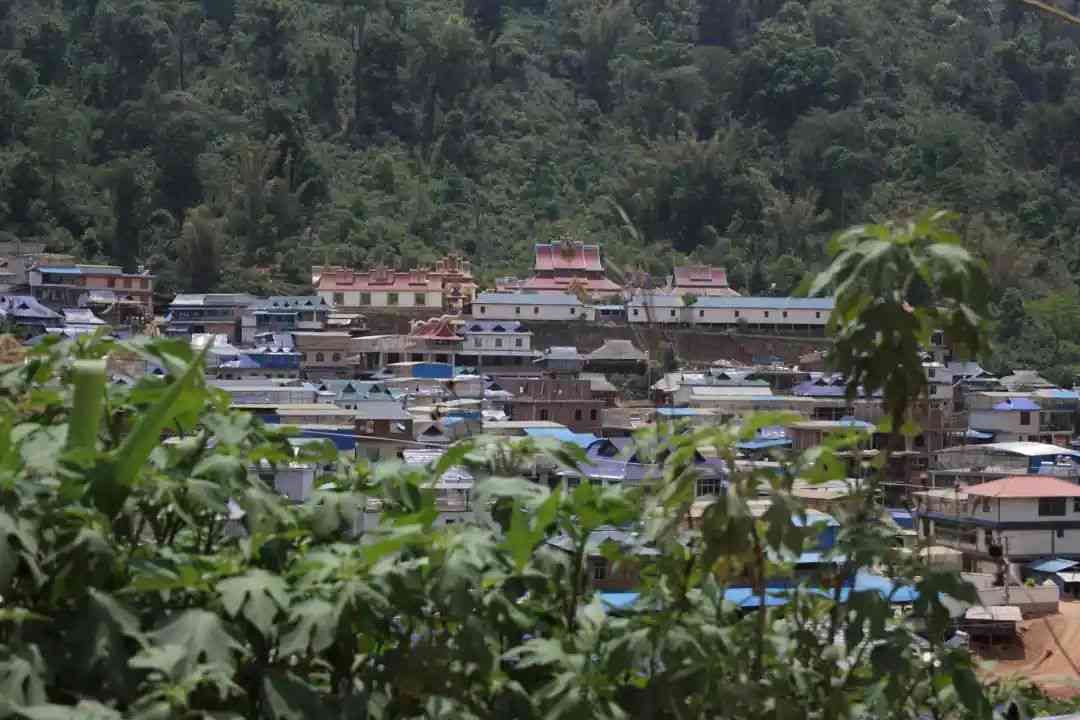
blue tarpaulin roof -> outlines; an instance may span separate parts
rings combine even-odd
[[[662,407],[655,410],[658,415],[670,417],[692,417],[713,415],[713,413],[707,410],[698,408],[676,408]]]
[[[1029,399],[1023,398],[1010,398],[1007,400],[996,404],[992,407],[996,411],[1036,411],[1040,410],[1040,406]]]
[[[630,607],[635,604],[639,596],[639,593],[631,592],[623,592],[621,593],[611,592],[600,593],[601,602],[610,609],[625,609]]]
[[[969,428],[964,435],[969,439],[982,440],[991,440],[994,436],[994,432],[982,431]]]
[[[789,439],[783,438],[763,438],[738,443],[737,448],[745,450],[751,450],[790,446],[793,442]]]
[[[1076,561],[1058,558],[1052,559],[1042,559],[1030,562],[1026,567],[1031,570],[1038,572],[1051,573],[1063,572],[1080,564]]]
[[[900,527],[906,529],[914,529],[914,520],[912,515],[909,511],[896,509],[888,510],[894,522]]]
[[[576,433],[568,429],[562,428],[525,428],[525,432],[527,436],[537,438],[549,438],[564,442],[572,443],[586,449],[593,443],[599,440],[596,436],[588,433]]]

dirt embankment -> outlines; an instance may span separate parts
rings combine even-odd
[[[1020,644],[978,648],[978,656],[993,663],[986,673],[993,677],[1019,677],[1027,679],[1038,685],[1049,695],[1061,698],[1080,697],[1080,601],[1061,600],[1058,614],[1023,621],[1020,628]]]

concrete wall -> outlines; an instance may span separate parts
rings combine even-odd
[[[364,293],[357,291],[340,291],[320,290],[318,294],[328,303],[339,307],[352,308],[375,307],[379,308],[396,307],[421,307],[442,308],[442,291],[416,290],[396,292],[397,300],[395,304],[390,303],[391,292],[374,292],[368,293],[370,302],[362,303]],[[418,297],[423,301],[417,302]]]
[[[524,322],[549,321],[583,321],[590,322],[595,320],[595,309],[579,304],[570,305],[558,304],[540,304],[474,303],[472,307],[472,318],[479,320],[518,320]]]

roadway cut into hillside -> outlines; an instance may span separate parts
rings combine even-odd
[[[1062,699],[1080,697],[1080,601],[1061,600],[1057,614],[1026,620],[1020,626],[1020,645],[978,648],[978,655],[984,660],[993,661],[987,669],[987,676],[1005,678],[1012,677],[1030,680],[1050,695]]]

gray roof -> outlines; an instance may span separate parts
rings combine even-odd
[[[553,346],[545,350],[541,359],[576,360],[582,360],[583,356],[578,351],[576,347],[570,346]]]
[[[576,296],[560,293],[482,293],[474,299],[473,304],[536,305],[582,306],[581,302]]]
[[[171,304],[173,306],[250,306],[258,302],[258,298],[246,293],[217,293],[213,294],[177,294]]]
[[[314,309],[319,308],[329,310],[330,306],[321,296],[315,295],[308,296],[271,296],[265,299],[257,300],[253,307],[256,310],[291,309]]]
[[[87,309],[78,309],[64,308],[62,311],[64,317],[65,323],[72,324],[95,325],[105,325],[104,321],[93,314],[93,312]]]
[[[587,359],[591,361],[615,360],[643,362],[647,359],[644,352],[636,348],[632,341],[624,339],[608,339],[597,349],[587,355]]]
[[[412,416],[395,401],[382,401],[372,400],[356,404],[355,419],[362,420],[413,420]]]
[[[500,321],[494,320],[474,320],[465,324],[463,331],[465,334],[474,333],[491,333],[495,332],[518,333],[525,333],[532,334],[519,321],[513,320]]]
[[[42,304],[32,296],[22,295],[0,295],[0,311],[17,319],[59,319],[60,315]]]

